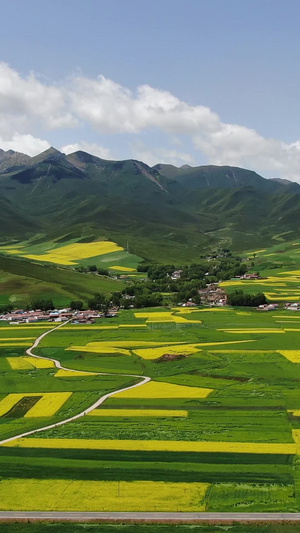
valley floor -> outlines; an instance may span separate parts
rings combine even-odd
[[[123,312],[110,321],[101,318],[93,325],[67,324],[51,332],[51,325],[0,325],[0,428],[2,444],[0,448],[0,509],[16,511],[181,512],[296,513],[300,508],[299,479],[300,402],[299,397],[300,353],[297,349],[300,338],[300,314],[282,310],[263,314],[248,309],[228,308],[173,308]],[[147,375],[152,380],[136,386]],[[25,353],[39,336],[32,352]],[[15,438],[28,432],[33,434]],[[105,402],[96,403],[105,396]]]

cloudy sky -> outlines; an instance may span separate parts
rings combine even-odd
[[[107,159],[139,159],[151,165],[161,162],[178,165],[225,164],[251,168],[266,177],[283,177],[300,182],[300,36],[299,32],[300,0],[50,0],[0,0],[1,14],[0,53],[0,149],[11,149],[34,155],[52,146],[67,153],[81,149]]]

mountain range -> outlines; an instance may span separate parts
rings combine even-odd
[[[59,242],[73,238],[86,241],[96,238],[108,238],[124,246],[129,245],[130,251],[147,259],[165,260],[195,260],[203,251],[220,244],[235,250],[243,250],[264,246],[278,241],[291,240],[299,236],[300,198],[300,185],[283,179],[266,179],[252,171],[236,167],[224,166],[176,167],[171,165],[159,164],[151,167],[137,160],[107,161],[81,151],[66,155],[52,148],[36,156],[32,157],[17,152],[0,150],[0,241],[4,243],[27,239],[35,241],[52,240]]]

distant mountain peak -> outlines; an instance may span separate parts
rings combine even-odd
[[[295,183],[287,179],[281,178],[270,178],[270,181],[276,182],[281,184],[283,185],[287,185]]]

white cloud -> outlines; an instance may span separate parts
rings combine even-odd
[[[201,105],[192,106],[167,91],[144,85],[138,86],[135,92],[103,76],[92,78],[76,75],[57,84],[43,82],[32,73],[25,78],[6,64],[0,62],[0,114],[1,148],[11,147],[30,154],[35,153],[40,145],[42,151],[48,143],[40,138],[46,137],[49,130],[65,130],[66,142],[70,142],[70,129],[91,127],[96,132],[108,135],[106,144],[115,145],[111,136],[115,134],[133,136],[139,140],[139,135],[147,131],[151,138],[151,147],[155,142],[155,136],[157,132],[166,134],[166,146],[161,146],[159,140],[157,149],[146,149],[138,142],[133,148],[134,156],[151,164],[158,161],[176,164],[193,163],[193,158],[188,152],[195,154],[199,153],[199,160],[204,154],[211,164],[224,164],[248,167],[268,176],[276,175],[300,181],[300,140],[288,144],[280,140],[265,138],[253,129],[240,125],[223,123],[220,117],[209,108]],[[66,151],[81,149],[94,153],[106,159],[112,158],[109,147],[105,148],[98,145],[95,132],[95,142],[67,144],[62,149]],[[167,149],[181,135],[185,136],[185,152]],[[186,149],[189,142],[190,150]],[[113,158],[118,159],[118,154]]]
[[[15,150],[13,151],[24,153],[28,155],[33,156],[37,155],[51,147],[48,141],[36,138],[29,134],[21,135],[17,133],[13,135],[12,140],[7,141],[0,137],[0,146],[4,151],[11,150]]]
[[[209,131],[216,131],[220,126],[220,118],[208,108],[203,106],[190,106],[167,91],[158,90],[147,85],[138,87],[136,96],[129,90],[103,76],[99,76],[96,80],[80,77],[75,78],[70,92],[72,113],[81,119],[90,123],[101,133],[136,133],[151,128],[159,128],[167,132],[179,134],[191,134],[197,132],[202,127]]]
[[[66,154],[70,154],[77,151],[83,151],[94,155],[103,159],[109,160],[116,159],[112,155],[111,151],[109,149],[96,144],[97,143],[88,143],[83,141],[79,141],[81,142],[77,143],[66,145],[61,148],[61,151]]]
[[[71,127],[76,125],[77,121],[68,110],[66,105],[67,95],[65,89],[45,84],[39,81],[32,72],[28,77],[23,78],[14,70],[4,63],[0,63],[0,122],[6,126],[9,133],[11,130],[11,117],[23,127],[29,126],[36,121],[40,122],[44,128],[53,129],[64,127]]]

